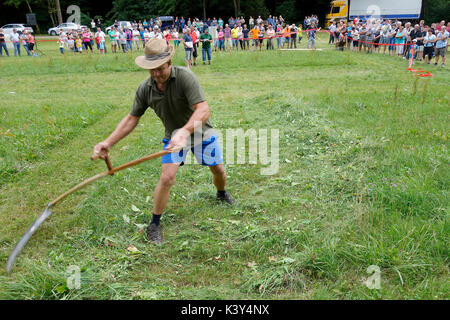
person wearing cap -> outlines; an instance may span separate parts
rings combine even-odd
[[[213,42],[212,37],[209,33],[208,28],[205,28],[203,33],[200,38],[200,42],[202,42],[202,54],[203,64],[207,63],[206,62],[206,55],[208,58],[208,64],[211,64],[211,43]]]
[[[175,51],[174,47],[166,44],[166,40],[152,39],[145,45],[144,56],[136,57],[135,62],[140,68],[149,70],[150,77],[139,85],[131,112],[123,118],[114,131],[108,138],[94,147],[94,156],[104,159],[112,146],[125,137],[137,126],[140,118],[150,106],[162,121],[165,128],[164,145],[163,149],[172,152],[163,156],[161,160],[162,164],[160,179],[154,191],[153,214],[152,219],[147,229],[147,236],[150,241],[158,244],[162,242],[162,236],[160,218],[166,207],[178,168],[183,165],[189,148],[193,152],[198,162],[210,168],[213,182],[218,191],[216,196],[219,201],[232,205],[234,201],[233,197],[225,190],[226,176],[221,148],[218,142],[218,136],[214,131],[209,120],[210,110],[201,86],[195,74],[186,68],[171,65]]]

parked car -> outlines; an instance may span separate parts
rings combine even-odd
[[[7,34],[13,33],[13,29],[17,29],[17,32],[20,34],[24,32],[22,31],[25,31],[33,33],[34,31],[31,27],[24,24],[16,23],[11,23],[13,24],[8,24],[3,26],[1,29],[3,29],[4,33]]]
[[[68,30],[81,30],[88,29],[88,27],[84,25],[78,25],[74,23],[63,23],[55,27],[48,29],[48,34],[55,36],[60,34],[60,30],[61,28],[64,32],[68,32]]]
[[[158,18],[161,22],[161,30],[165,30],[166,26],[167,27],[171,28],[174,24],[174,17],[172,16],[161,16]]]
[[[118,21],[118,24],[119,28],[123,28],[132,29],[132,25],[130,21]],[[105,33],[107,34],[112,27],[114,27],[114,24],[110,26],[105,29]]]

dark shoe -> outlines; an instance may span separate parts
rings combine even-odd
[[[227,192],[222,196],[221,196],[218,191],[216,196],[219,201],[228,203],[229,205],[233,205],[235,201],[233,197]]]
[[[158,227],[155,223],[151,224],[147,227],[147,234],[148,240],[157,244],[161,244],[162,242],[162,235],[161,228],[160,224]]]

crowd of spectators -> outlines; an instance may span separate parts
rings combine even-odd
[[[106,34],[99,19],[91,22],[91,29],[60,31],[58,42],[60,51],[63,55],[67,51],[77,54],[84,52],[93,53],[95,49],[101,54],[105,54],[109,50],[113,53],[121,51],[125,53],[143,49],[148,41],[153,38],[166,39],[167,43],[172,40],[175,47],[184,46],[187,67],[195,66],[200,44],[204,63],[211,63],[211,55],[213,51],[252,50],[296,49],[301,43],[304,33],[307,39],[305,49],[316,49],[316,32],[321,31],[317,15],[305,16],[302,25],[287,23],[282,16],[269,15],[265,20],[260,15],[256,18],[250,16],[247,21],[244,17],[230,17],[226,22],[221,17],[204,19],[176,17],[170,25],[158,19],[133,21],[127,27],[119,25],[117,20]],[[350,50],[368,53],[374,52],[398,56],[407,59],[413,55],[415,60],[430,64],[434,57],[434,64],[438,65],[441,56],[444,67],[450,29],[450,22],[446,25],[444,21],[427,25],[422,21],[416,23],[371,18],[356,19],[349,22],[333,22],[328,28],[330,45],[334,45],[339,50]],[[28,55],[34,55],[34,36],[25,32],[19,35],[15,29],[10,38],[13,43],[14,55],[20,55],[21,43]],[[9,56],[4,35],[0,28],[0,55],[4,50]],[[109,48],[105,44],[109,40]]]
[[[347,49],[361,52],[365,52],[369,54],[374,52],[392,55],[396,55],[405,59],[410,59],[411,55],[415,61],[423,61],[427,64],[431,64],[432,59],[434,58],[434,64],[438,66],[440,57],[442,57],[442,62],[441,66],[444,67],[450,32],[450,22],[446,25],[445,21],[428,25],[422,20],[418,23],[407,22],[369,18],[363,21],[356,19],[347,23],[343,22],[333,22],[329,27],[330,36],[329,40],[329,44],[334,44],[338,50],[342,50]]]

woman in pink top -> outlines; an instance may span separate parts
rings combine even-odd
[[[223,30],[223,26],[222,28],[221,26],[217,34],[218,36],[218,47],[219,51],[221,50],[225,50],[224,43],[225,35]]]
[[[89,48],[92,53],[93,51],[91,43],[91,39],[90,36],[91,36],[89,31],[84,31],[82,35],[83,41],[84,46],[86,50],[87,50],[89,46]]]
[[[33,56],[35,55],[34,50],[34,44],[35,44],[33,35],[30,33],[28,33],[27,44],[28,42],[28,48]]]

